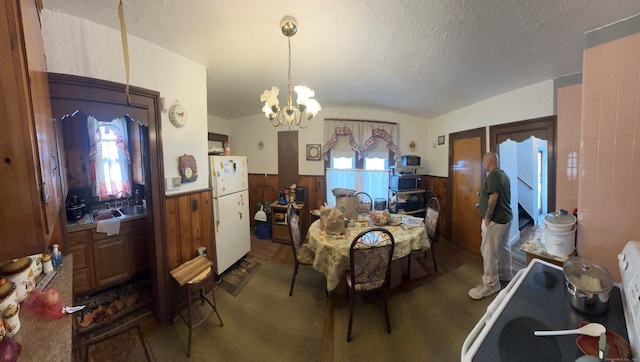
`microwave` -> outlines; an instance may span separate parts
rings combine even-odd
[[[390,182],[389,186],[391,190],[396,191],[412,190],[420,188],[421,181],[421,177],[417,175],[413,174],[402,174],[398,175],[391,175]]]
[[[405,156],[401,156],[401,165],[404,166],[420,166],[420,156],[412,155],[403,155]]]

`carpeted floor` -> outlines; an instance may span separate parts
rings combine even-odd
[[[212,317],[200,327],[194,329],[193,334],[191,361],[319,361],[322,355],[324,307],[327,302],[324,292],[324,276],[311,268],[300,268],[296,281],[296,289],[293,297],[288,296],[293,266],[270,261],[262,263],[261,267],[237,297],[221,292],[217,288],[215,297],[224,326],[220,326],[216,318]],[[186,361],[188,330],[180,320],[171,325],[161,327],[145,336],[152,351],[158,361]]]
[[[348,304],[335,310],[334,361],[372,360],[387,361],[450,361],[459,360],[461,347],[465,337],[486,310],[493,297],[478,301],[473,300],[467,296],[468,289],[481,277],[482,271],[478,268],[466,264],[443,276],[436,278],[423,285],[406,292],[394,296],[389,299],[389,311],[392,333],[386,334],[383,310],[379,303],[356,306],[353,319],[352,342],[346,343],[349,312]]]
[[[220,285],[221,288],[233,296],[236,297],[255,274],[260,268],[261,264],[259,261],[252,259],[242,259],[222,274],[221,278],[222,278]]]
[[[133,361],[131,362],[153,361],[153,358],[143,337],[137,324],[124,330],[107,336],[86,346],[86,353],[87,361],[91,362],[96,361],[115,361],[120,362]]]

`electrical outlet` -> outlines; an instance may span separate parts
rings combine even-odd
[[[196,211],[198,210],[198,206],[197,199],[196,201],[195,199],[191,201],[192,209],[192,211]]]

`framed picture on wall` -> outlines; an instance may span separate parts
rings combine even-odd
[[[306,147],[306,159],[312,161],[320,161],[321,159],[321,145],[319,144],[307,144]]]
[[[443,135],[439,136],[438,137],[438,145],[444,145],[445,143],[445,136]]]

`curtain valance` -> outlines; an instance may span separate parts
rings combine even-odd
[[[378,138],[385,142],[388,149],[396,155],[399,150],[397,145],[398,141],[398,132],[396,123],[367,120],[336,119],[325,119],[324,128],[324,133],[327,140],[323,146],[322,157],[325,161],[329,159],[329,152],[335,145],[339,136],[348,136],[352,150],[356,152],[358,159],[362,159],[366,155],[368,150],[375,146],[375,139]]]

